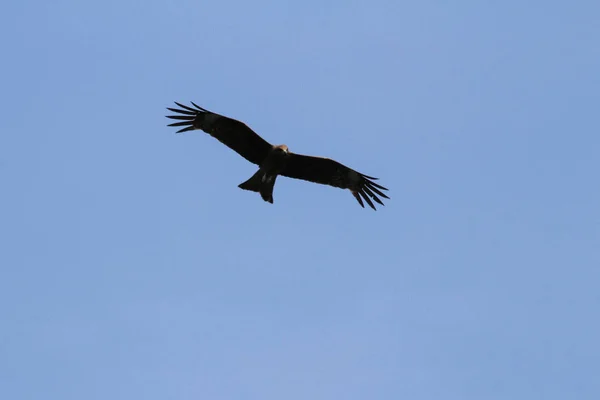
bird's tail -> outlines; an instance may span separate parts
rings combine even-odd
[[[277,175],[268,175],[263,171],[259,169],[253,176],[246,181],[238,185],[239,188],[260,193],[263,200],[273,204],[273,190]]]

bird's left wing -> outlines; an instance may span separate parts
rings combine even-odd
[[[388,189],[374,182],[377,178],[364,175],[334,160],[327,158],[309,156],[290,153],[286,159],[285,166],[280,174],[287,177],[304,180],[312,182],[350,190],[360,205],[364,208],[363,198],[371,208],[376,209],[371,199],[383,206],[383,202],[377,197],[390,198],[381,191]]]
[[[167,126],[182,127],[177,133],[184,132],[197,129],[202,130],[214,137],[249,161],[255,164],[260,165],[267,156],[271,150],[272,146],[244,123],[234,119],[208,111],[192,102],[194,108],[175,102],[181,109],[171,108],[166,109],[181,115],[175,115],[167,116],[167,118],[180,120]]]

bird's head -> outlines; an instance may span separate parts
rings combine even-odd
[[[286,155],[289,153],[289,149],[288,149],[287,145],[282,144],[282,145],[275,146],[275,150],[280,152]]]

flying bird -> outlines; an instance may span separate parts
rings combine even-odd
[[[181,120],[167,126],[182,127],[177,133],[195,130],[202,130],[215,138],[236,152],[250,162],[259,166],[258,171],[246,181],[238,185],[241,189],[258,192],[264,201],[273,203],[273,190],[276,179],[279,175],[349,190],[364,209],[363,199],[372,209],[377,210],[373,202],[384,205],[378,196],[389,199],[382,191],[388,189],[374,182],[377,178],[362,174],[332,159],[291,153],[286,145],[272,145],[257,134],[243,122],[212,112],[191,102],[194,108],[175,102],[180,108],[166,108],[178,114],[167,116],[168,119]]]

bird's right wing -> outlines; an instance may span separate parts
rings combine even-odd
[[[390,198],[381,191],[388,189],[374,182],[377,178],[364,175],[334,160],[327,158],[302,155],[298,154],[290,153],[286,159],[285,166],[280,174],[287,177],[305,180],[312,182],[350,190],[360,205],[364,208],[363,198],[371,208],[376,209],[372,200],[382,205],[383,203],[378,196],[388,199]]]
[[[255,164],[260,165],[267,156],[271,150],[272,146],[245,124],[240,121],[214,113],[200,107],[192,102],[192,105],[197,109],[175,102],[180,108],[166,108],[169,110],[182,115],[176,115],[166,116],[168,118],[182,121],[170,124],[167,126],[182,127],[177,133],[189,131],[197,129],[202,130],[214,137],[249,161]]]

